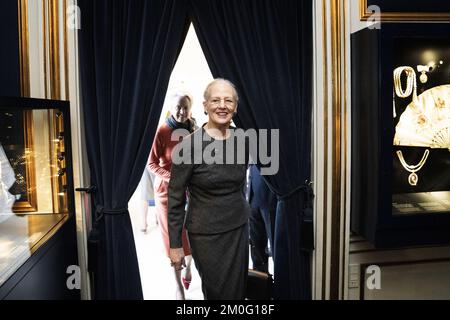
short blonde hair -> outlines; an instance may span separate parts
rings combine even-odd
[[[165,100],[164,105],[166,110],[170,110],[174,107],[179,103],[181,99],[186,98],[189,100],[191,108],[193,105],[193,98],[191,94],[186,91],[182,90],[173,90],[168,93]]]
[[[210,97],[210,89],[214,84],[222,82],[228,85],[232,88],[234,93],[234,97],[236,101],[236,104],[239,100],[239,98],[237,90],[235,85],[230,81],[226,79],[222,78],[217,78],[208,84],[204,92],[204,97],[205,101],[209,99]]]

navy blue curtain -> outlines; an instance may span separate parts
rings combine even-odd
[[[188,29],[187,3],[183,0],[78,0],[81,11],[81,29],[79,33],[82,100],[87,148],[92,184],[96,186],[94,201],[96,209],[96,221],[89,238],[89,267],[94,275],[94,299],[143,299],[135,246],[127,204],[139,181],[147,160],[158,122],[171,73]]]
[[[311,299],[311,280],[310,263],[313,246],[312,217],[312,192],[309,182],[311,171],[311,121],[312,99],[312,0],[245,0],[191,0],[193,23],[205,55],[214,77],[224,77],[236,84],[240,95],[240,100],[236,122],[241,128],[280,129],[280,170],[275,176],[265,176],[271,188],[278,196],[278,203],[276,216],[274,256],[275,299]]]

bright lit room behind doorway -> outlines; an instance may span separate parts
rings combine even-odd
[[[171,300],[175,299],[176,284],[169,260],[164,251],[160,231],[156,225],[155,206],[149,206],[147,221],[147,232],[142,232],[142,210],[140,185],[139,185],[129,203],[129,209],[132,220],[144,296],[145,300]],[[192,25],[191,26],[171,76],[167,92],[175,90],[181,90],[189,92],[193,97],[192,116],[200,127],[207,119],[203,112],[203,91],[207,84],[213,80],[212,76]],[[192,264],[192,281],[189,289],[185,291],[187,300],[203,300],[200,278],[193,262]],[[162,109],[159,126],[163,124],[170,110]]]

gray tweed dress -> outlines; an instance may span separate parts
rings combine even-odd
[[[168,195],[168,220],[170,244],[171,248],[181,248],[181,234],[183,223],[187,229],[192,255],[202,281],[202,287],[205,299],[212,300],[233,300],[244,299],[248,268],[248,219],[250,210],[243,191],[246,175],[246,160],[243,164],[237,160],[236,144],[232,153],[224,149],[227,141],[234,138],[233,134],[227,140],[215,140],[207,135],[204,129],[200,128],[181,142],[174,151],[172,159],[177,151],[185,159],[190,159],[190,163],[172,164]],[[204,155],[209,154],[214,156],[215,163],[205,162]],[[185,212],[186,198],[186,189],[188,193],[188,206]],[[203,136],[211,141],[204,141]]]

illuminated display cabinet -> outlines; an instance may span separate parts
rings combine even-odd
[[[69,102],[22,98],[0,98],[0,256],[0,299],[80,299],[80,291],[67,288],[67,267],[78,265],[71,153]]]
[[[364,237],[377,247],[415,246],[450,243],[450,24],[418,24],[382,23],[380,29],[364,29],[353,34],[351,39],[352,81],[352,150],[351,223],[352,231]]]

